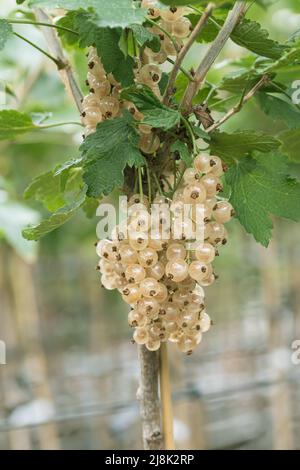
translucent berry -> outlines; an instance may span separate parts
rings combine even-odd
[[[214,260],[215,256],[215,250],[214,246],[209,243],[205,242],[201,244],[196,248],[195,253],[197,260],[205,264],[209,264],[210,263]]]
[[[136,302],[140,299],[141,295],[141,292],[138,284],[127,284],[122,290],[122,297],[125,302],[129,304],[132,304]]]
[[[184,260],[180,259],[174,259],[176,260],[169,261],[166,266],[165,271],[168,278],[176,282],[180,282],[184,280],[188,275],[188,266],[187,264]]]
[[[133,336],[134,341],[138,344],[146,344],[149,339],[147,328],[143,327],[139,327],[135,329]]]
[[[159,284],[157,280],[153,278],[146,278],[141,281],[140,286],[140,291],[143,296],[149,298],[155,297],[158,293],[159,289]]]
[[[203,173],[205,174],[211,171],[210,160],[210,156],[206,154],[200,154],[196,156],[193,163],[195,170],[201,173]]]
[[[177,243],[171,243],[168,247],[166,252],[166,256],[169,261],[175,259],[185,259],[186,255],[186,250],[183,244]]]
[[[229,202],[225,201],[220,201],[215,204],[215,205],[213,209],[213,214],[214,218],[218,223],[222,224],[227,222],[231,219],[234,214],[234,211],[232,206]]]
[[[125,272],[125,276],[128,282],[131,283],[138,283],[142,281],[146,276],[146,273],[144,268],[139,264],[132,264],[128,266],[127,265]]]

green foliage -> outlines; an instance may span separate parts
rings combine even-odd
[[[282,143],[281,150],[284,154],[288,156],[290,160],[300,163],[300,125],[299,127],[295,129],[287,130],[281,133],[278,137]]]
[[[108,27],[113,28],[120,27],[124,28],[129,26],[131,24],[142,24],[145,18],[146,10],[140,8],[131,0],[118,0],[117,2],[109,0],[30,0],[29,6],[36,7],[61,8],[68,10],[77,10],[81,9],[88,10],[92,10],[95,14],[95,24],[99,27]]]
[[[267,153],[277,149],[280,145],[279,140],[269,135],[259,132],[248,130],[241,131],[230,134],[223,132],[215,132],[211,134],[210,148],[212,153],[221,157],[226,163],[230,165],[239,161],[249,155],[254,151],[258,151],[263,153]]]
[[[120,49],[119,44],[122,32],[120,29],[115,29],[98,27],[96,23],[96,18],[94,14],[82,12],[77,13],[71,12],[69,15],[70,24],[72,20],[72,27],[79,35],[79,43],[80,47],[86,47],[95,45],[98,53],[101,58],[104,67],[107,73],[113,73],[114,77],[124,86],[128,86],[133,83],[134,75],[133,70],[134,62],[132,58],[124,55],[124,54]]]
[[[267,31],[261,28],[260,24],[254,21],[247,19],[243,19],[236,27],[231,35],[231,39],[237,44],[261,56],[267,57],[273,59],[279,59],[288,47],[280,44],[276,41],[270,39]]]
[[[277,121],[284,121],[286,125],[290,128],[295,128],[300,127],[300,112],[298,108],[294,106],[292,102],[287,101],[285,97],[281,95],[275,96],[265,93],[260,92],[256,95],[256,99],[258,103],[261,108],[272,120]]]
[[[55,168],[54,170],[46,172],[36,177],[25,190],[24,195],[25,199],[34,199],[42,203],[47,210],[54,212],[62,207],[66,204],[69,191],[77,190],[81,183],[81,172],[77,165],[81,162],[81,158],[76,160],[72,160]]]
[[[138,148],[139,136],[135,128],[135,123],[133,118],[129,112],[125,112],[123,116],[110,120],[105,121],[97,125],[96,132],[88,136],[81,147],[85,160],[83,165],[84,173],[83,177],[88,187],[87,196],[99,197],[103,194],[109,194],[114,188],[122,185],[124,177],[123,174],[126,165],[139,167],[144,164],[145,160]]]
[[[132,31],[134,36],[134,37],[138,45],[142,47],[144,46],[148,47],[155,52],[159,52],[161,46],[159,37],[155,34],[153,33],[143,26],[138,24],[133,24],[129,26]]]
[[[37,248],[36,244],[30,243],[22,237],[22,229],[29,223],[35,224],[38,223],[39,217],[38,213],[22,204],[10,199],[7,194],[7,199],[0,202],[0,240],[5,239],[14,249],[18,254],[28,262],[32,262],[35,260],[37,253]]]
[[[3,49],[7,41],[12,34],[13,32],[13,30],[10,24],[4,19],[0,18],[0,51]]]
[[[80,207],[84,204],[86,197],[86,187],[82,187],[74,195],[71,202],[68,203],[50,216],[48,219],[44,219],[41,223],[31,227],[25,228],[22,233],[25,239],[30,240],[36,240],[56,229],[65,223],[70,220]]]
[[[270,216],[273,215],[291,219],[295,221],[300,221],[300,184],[287,176],[287,167],[286,162],[283,156],[276,153],[267,155],[258,153],[254,157],[248,157],[233,164],[226,175],[226,180],[231,188],[231,194],[230,201],[235,209],[238,218],[248,233],[251,233],[258,242],[267,247],[271,237],[273,224]]]
[[[31,116],[27,114],[21,113],[15,110],[2,110],[0,113],[0,140],[12,139],[20,135],[38,128],[33,122]]]
[[[279,59],[286,50],[288,50],[288,47],[277,42],[269,38],[269,32],[262,28],[260,24],[252,20],[244,18],[240,22],[235,28],[230,37],[238,45],[247,49],[255,54],[273,59]],[[224,16],[224,11],[217,10],[215,17],[211,18],[197,39],[198,42],[210,42],[214,40],[225,20],[226,14]],[[197,15],[189,15],[193,25],[197,23],[199,16]]]
[[[209,134],[198,126],[199,125],[190,124],[192,128],[194,134],[197,138],[201,138],[207,141],[210,141],[211,139],[210,134]]]
[[[181,159],[186,165],[187,167],[191,167],[192,165],[192,157],[190,152],[186,144],[183,142],[179,140],[176,140],[172,145],[170,150],[172,151],[170,152],[177,152],[179,155]]]
[[[158,128],[165,130],[172,128],[179,122],[180,118],[179,112],[164,105],[161,102],[148,87],[139,84],[138,86],[125,89],[121,93],[121,97],[126,100],[133,102],[144,115],[143,123]]]

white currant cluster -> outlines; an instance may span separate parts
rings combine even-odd
[[[89,71],[88,71],[86,83],[89,88],[89,94],[84,97],[82,103],[82,115],[81,113],[82,122],[85,127],[84,135],[87,136],[96,130],[97,124],[105,119],[114,118],[120,113],[120,103],[118,97],[121,88],[119,83],[114,78],[112,74],[106,74],[100,58],[99,58],[95,49],[91,48],[88,54],[88,63]]]
[[[232,218],[233,210],[229,202],[217,199],[217,194],[222,188],[220,178],[223,172],[222,163],[219,157],[200,154],[194,159],[194,167],[186,169],[183,176],[183,185],[175,192],[172,200],[167,200],[164,196],[156,195],[151,206],[147,197],[135,194],[128,200],[128,219],[114,228],[111,239],[101,240],[97,245],[97,252],[100,257],[99,268],[102,275],[102,285],[108,289],[118,289],[124,301],[132,307],[128,317],[129,325],[135,328],[133,338],[136,343],[145,345],[151,351],[157,350],[161,343],[168,340],[177,344],[180,351],[190,354],[200,342],[203,334],[210,328],[211,320],[205,310],[203,287],[211,285],[216,278],[211,264],[217,254],[218,247],[227,242],[227,232],[223,224]],[[202,219],[204,240],[195,242],[196,224]],[[190,249],[192,240],[195,244],[194,249]]]
[[[159,99],[162,99],[159,83],[162,77],[162,72],[159,65],[164,63],[171,56],[175,56],[183,44],[183,39],[188,37],[192,28],[191,22],[184,15],[189,12],[187,8],[177,7],[171,7],[167,9],[160,9],[156,7],[156,0],[143,0],[141,6],[147,9],[149,18],[156,21],[157,25],[147,28],[159,37],[161,45],[159,52],[154,52],[146,46],[142,51],[141,56],[136,58],[135,79],[136,83],[147,85]],[[82,122],[85,127],[84,135],[86,136],[95,131],[97,124],[105,119],[113,118],[121,114],[123,109],[130,111],[136,120],[143,120],[143,115],[132,102],[120,99],[121,84],[115,80],[113,74],[106,74],[104,68],[95,48],[91,48],[88,57],[88,63],[89,69],[86,82],[89,88],[89,94],[84,97],[82,104]],[[160,148],[160,139],[152,130],[151,126],[141,124],[139,128],[140,138],[140,149],[147,154],[154,154]]]

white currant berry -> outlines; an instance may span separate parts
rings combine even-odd
[[[139,264],[132,264],[127,266],[125,272],[125,276],[128,282],[131,283],[138,283],[145,279],[146,275],[145,269]]]
[[[169,261],[166,266],[165,271],[168,278],[176,282],[180,282],[184,280],[188,275],[189,272],[187,263],[184,260],[180,259],[174,259],[176,260]]]
[[[214,260],[215,256],[215,250],[214,246],[209,243],[205,242],[201,244],[196,248],[195,253],[197,260],[207,264],[211,263]]]
[[[186,255],[186,250],[183,244],[177,243],[171,243],[168,247],[166,252],[166,256],[169,261],[175,259],[185,259]]]
[[[229,202],[225,201],[218,201],[213,208],[213,214],[215,221],[221,224],[225,223],[229,221],[230,221],[234,214],[234,211],[232,206]]]

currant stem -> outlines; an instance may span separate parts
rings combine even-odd
[[[15,32],[13,34],[17,37],[21,39],[36,49],[47,57],[55,63],[58,69],[63,68],[64,66],[64,64],[58,59],[54,57],[47,52],[46,51],[35,44],[28,39],[21,35]]]
[[[164,194],[160,185],[157,175],[153,172],[153,177],[157,186],[158,190],[160,194],[160,195],[164,196]]]
[[[214,6],[212,3],[209,3],[200,18],[189,37],[187,41],[179,52],[170,75],[167,87],[164,96],[163,100],[164,104],[168,104],[173,91],[173,89],[177,74],[182,64],[184,59],[200,33],[205,26],[213,10]],[[192,82],[195,82],[194,78]]]
[[[79,126],[83,127],[82,123],[74,121],[71,121],[69,122],[55,123],[46,125],[38,126],[38,129],[45,129],[59,127],[67,125],[79,125]]]
[[[194,78],[193,77],[184,67],[180,66],[179,69],[190,81],[194,81]],[[168,56],[167,61],[173,65],[175,64],[175,61],[169,57]]]
[[[170,383],[169,372],[168,356],[167,343],[162,343],[160,349],[160,390],[162,413],[162,423],[164,442],[164,446],[165,450],[174,450],[175,448],[173,432],[173,415]]]
[[[140,168],[138,168],[138,172],[139,188],[140,196],[142,203],[144,198],[143,192],[142,179],[142,169]]]
[[[182,116],[181,115],[181,119],[189,134],[191,138],[193,147],[193,152],[196,153],[198,151],[195,137],[191,127],[190,124],[187,119]]]
[[[150,172],[148,164],[146,164],[147,181],[148,189],[148,194],[150,205],[152,201],[152,194],[151,181]]]
[[[8,23],[13,24],[25,24],[37,26],[44,26],[53,28],[67,32],[78,36],[78,33],[75,31],[69,28],[68,28],[58,25],[45,22],[38,22],[26,20],[10,20],[9,18]]]

